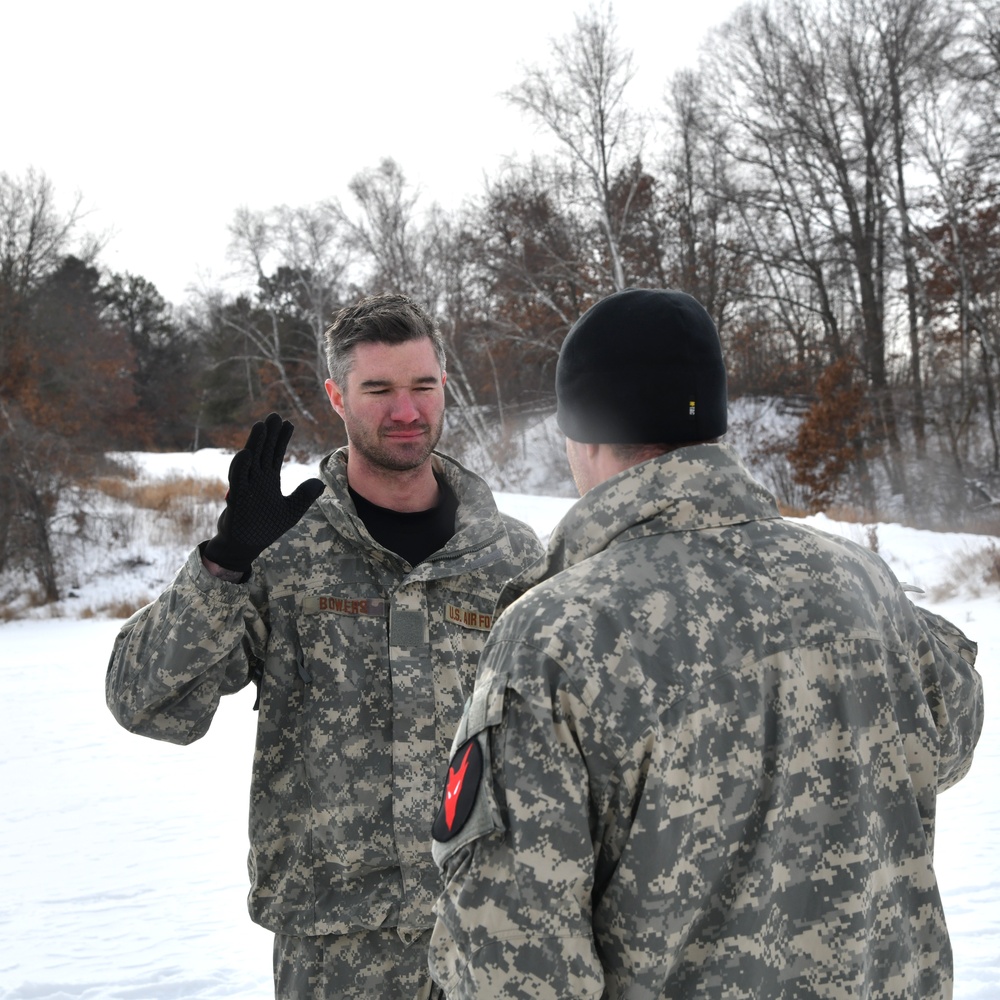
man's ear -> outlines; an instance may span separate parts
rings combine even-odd
[[[600,444],[585,442],[573,442],[579,456],[587,462],[591,466],[596,467],[603,456],[602,447]]]
[[[324,384],[331,405],[335,412],[343,419],[345,415],[343,398],[343,394],[335,382],[331,379],[327,379]]]

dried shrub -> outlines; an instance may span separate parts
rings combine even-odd
[[[866,387],[854,361],[849,358],[841,358],[829,365],[819,378],[816,387],[816,399],[799,424],[796,441],[787,456],[793,470],[793,480],[806,489],[811,511],[816,512],[829,509],[843,493],[852,473],[857,473],[864,456],[865,440],[872,418],[867,402]]]
[[[1000,587],[1000,547],[995,543],[989,543],[982,548],[971,552],[967,549],[957,554],[951,562],[948,579],[930,590],[930,598],[935,601],[950,600],[961,596],[979,598]]]

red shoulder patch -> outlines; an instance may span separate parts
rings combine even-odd
[[[447,842],[459,833],[471,814],[482,777],[483,763],[482,752],[477,739],[473,737],[459,747],[453,757],[447,774],[440,807],[432,827],[432,835],[438,842]]]

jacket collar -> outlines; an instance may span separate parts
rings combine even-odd
[[[774,497],[751,476],[736,453],[726,444],[706,444],[682,448],[629,468],[590,490],[566,513],[550,537],[545,558],[514,581],[500,603],[504,603],[554,575],[601,552],[616,541],[657,534],[709,528],[780,517]]]
[[[467,556],[478,552],[488,563],[508,553],[505,545],[502,553],[496,544],[506,536],[506,531],[490,487],[483,479],[446,455],[434,451],[432,458],[436,472],[442,474],[457,496],[459,504],[456,516],[456,531],[450,542],[440,551],[450,557]],[[320,500],[320,505],[332,525],[346,535],[351,536],[350,524],[354,533],[369,544],[375,544],[355,510],[349,495],[347,477],[348,448],[345,446],[325,456],[320,462],[320,476],[329,490]]]

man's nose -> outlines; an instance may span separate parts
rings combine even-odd
[[[411,393],[407,392],[401,392],[395,396],[391,413],[391,417],[395,422],[404,423],[414,422],[420,418],[420,414]]]

